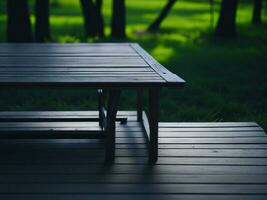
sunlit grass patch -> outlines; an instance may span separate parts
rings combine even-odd
[[[171,48],[167,46],[162,45],[158,45],[158,46],[154,48],[151,52],[152,55],[158,58],[159,61],[163,62],[167,60],[171,57],[174,56],[174,49]]]

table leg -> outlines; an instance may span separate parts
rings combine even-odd
[[[158,155],[158,131],[159,113],[159,89],[157,88],[152,88],[150,89],[149,90],[149,97],[148,116],[150,131],[149,150],[149,159],[150,163],[154,163],[157,161]]]
[[[116,124],[115,124],[119,101],[121,91],[116,89],[112,89],[110,90],[109,91],[108,107],[107,112],[107,122],[105,131],[106,135],[106,162],[111,163],[114,161],[115,151],[115,140]]]
[[[136,104],[137,108],[137,120],[138,122],[142,122],[143,118],[143,89],[137,89],[137,106]]]

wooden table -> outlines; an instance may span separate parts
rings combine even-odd
[[[96,44],[0,44],[0,87],[13,87],[17,88],[38,87],[68,88],[72,87],[93,89],[95,88],[108,91],[109,95],[107,113],[103,107],[103,100],[100,95],[99,117],[101,129],[96,131],[70,130],[67,129],[53,128],[55,122],[50,122],[51,128],[47,128],[26,127],[18,126],[18,121],[11,123],[7,123],[0,127],[0,138],[93,138],[104,137],[106,140],[106,161],[114,161],[115,145],[115,125],[117,109],[121,92],[123,89],[137,89],[137,106],[138,120],[142,125],[148,136],[149,152],[149,157],[151,162],[156,162],[158,154],[158,129],[160,88],[165,87],[179,87],[184,85],[185,81],[169,71],[161,65],[137,44],[129,43],[98,43]],[[147,89],[149,94],[148,111],[148,116],[143,111],[143,103],[142,92]],[[16,126],[21,128],[14,128]]]

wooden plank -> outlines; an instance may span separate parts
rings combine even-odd
[[[190,144],[178,144],[180,145],[174,144],[159,144],[159,148],[164,149],[192,149],[190,148],[198,149],[266,149],[267,147],[267,143],[265,144],[257,143],[253,144],[249,143],[243,143],[239,144],[235,143],[231,144],[225,143],[218,144],[214,143],[206,144],[192,144],[188,143]],[[145,147],[141,145],[143,144],[135,145],[137,144],[132,144],[132,148],[138,148]],[[130,144],[123,144],[117,144],[118,147],[123,148],[125,147],[125,149],[127,145],[130,147]]]
[[[203,131],[208,132],[225,131],[223,132],[236,131],[262,131],[264,130],[260,127],[221,127],[223,128],[218,127],[214,127],[204,128],[200,127],[192,128],[172,128],[159,127],[159,130],[162,131],[171,132],[175,132],[179,133],[179,131],[188,132],[203,132]]]
[[[0,135],[0,139],[97,139],[95,138],[101,139],[105,138],[105,135],[100,131],[92,131],[94,130],[87,131],[89,130],[84,131],[78,130],[80,131],[70,130],[66,130],[62,129],[58,130],[59,129],[50,130],[46,130],[40,129],[42,130],[37,129],[39,130],[29,130],[31,131],[25,130],[21,130],[15,131],[9,132],[11,131],[1,132]]]
[[[59,88],[63,87],[74,88],[78,87],[83,88],[81,87],[100,88],[122,88],[122,83],[124,88],[148,87],[156,87],[154,86],[161,87],[165,85],[165,81],[153,78],[145,77],[144,78],[140,77],[109,77],[104,79],[100,79],[99,77],[60,77],[8,77],[0,78],[0,87],[8,87],[6,86],[13,87],[22,88],[29,87],[33,88],[46,87],[50,87]]]
[[[256,123],[254,122],[183,122],[185,123],[179,122],[180,123],[174,122],[161,122],[160,121],[159,126],[163,128],[168,127],[168,128],[172,127],[177,128],[195,128],[193,127],[201,128],[218,127],[256,127],[260,126]]]
[[[137,76],[154,77],[158,77],[160,76],[153,72],[130,72],[132,73],[126,72],[104,72],[106,71],[98,72],[74,72],[71,71],[67,72],[21,72],[19,75],[18,72],[7,72],[9,73],[4,72],[0,74],[0,76],[32,76],[30,75],[37,76]]]
[[[21,148],[12,147],[16,150],[12,150],[9,148],[0,148],[7,153],[1,153],[1,158],[0,165],[18,165],[16,166],[24,165],[77,165],[96,164],[101,165],[104,163],[104,149],[102,144],[102,148],[96,149],[88,147],[87,149],[76,149],[70,148],[67,152],[62,148],[58,148],[40,149],[28,147]],[[221,166],[258,166],[267,167],[267,158],[263,155],[253,155],[250,151],[248,156],[239,153],[237,156],[229,156],[228,152],[223,152],[217,157],[213,154],[206,152],[203,156],[198,154],[192,154],[195,152],[189,152],[189,156],[179,156],[171,155],[163,156],[164,152],[160,151],[158,162],[154,165],[158,165],[164,167],[164,165],[180,165],[185,167],[191,165],[200,167],[211,166],[218,168]],[[141,151],[131,149],[116,149],[118,155],[116,155],[115,164],[124,165],[144,165],[148,164],[148,157],[145,149]],[[134,153],[132,153],[133,151],[138,151]]]
[[[31,111],[33,112],[27,111],[29,112],[21,111],[17,112],[15,111],[3,112],[5,111],[0,112],[0,122],[3,122],[22,121],[20,122],[29,121],[33,122],[38,121],[59,121],[63,122],[66,121],[70,121],[72,120],[77,122],[78,121],[82,122],[84,121],[88,121],[96,119],[98,120],[99,115],[98,111],[75,111],[77,112],[69,111]],[[136,119],[135,113],[128,113],[130,114],[126,116],[129,122],[135,121]],[[125,118],[126,117],[124,113],[126,113],[127,112],[122,112],[120,111],[117,116],[117,119]]]
[[[176,199],[183,200],[214,200],[212,199],[221,200],[241,200],[239,199],[246,200],[266,200],[266,195],[260,195],[254,194],[256,195],[250,194],[251,195],[233,194],[235,195],[226,194],[228,195],[222,194],[213,195],[209,194],[195,194],[191,195],[185,194],[144,194],[140,195],[134,194],[107,194],[109,195],[101,194],[97,194],[99,195],[93,194],[19,194],[20,199],[34,200],[38,199],[39,200],[48,200],[46,199],[55,200],[74,200],[72,199],[81,200],[86,200],[90,199],[99,200],[126,200],[124,199],[131,200],[141,199],[152,200],[178,200]],[[6,195],[8,194],[4,195],[0,195],[1,198],[7,200],[17,200],[18,196],[19,195],[13,194]]]
[[[159,157],[165,157],[169,158],[176,157],[183,158],[187,157],[198,158],[267,158],[266,149],[228,149],[159,149]],[[40,155],[45,155],[53,152],[57,153],[68,154],[68,156],[74,155],[74,156],[78,154],[86,156],[90,153],[93,155],[99,155],[103,154],[103,149],[90,149],[90,152],[88,152],[88,149],[67,149],[69,150],[62,149],[58,149],[53,148],[53,149],[40,149]],[[137,149],[133,151],[132,149],[117,149],[116,157],[147,157],[147,149]],[[17,150],[7,149],[4,153],[0,153],[3,157],[8,151],[11,154],[16,154]],[[18,152],[18,155],[23,154],[25,155],[25,152]],[[30,152],[26,152],[27,155]],[[77,133],[77,137],[79,136]]]
[[[160,149],[159,152],[159,156],[168,157],[217,157],[215,158],[222,157],[239,157],[237,158],[244,157],[259,157],[263,158],[267,157],[267,150],[263,150],[255,149],[252,150],[248,149],[241,149],[243,150],[235,149],[209,149],[211,150],[203,149],[188,149],[184,150],[180,149],[163,149],[165,150]]]
[[[78,76],[80,77],[70,76],[63,77],[57,76],[16,76],[18,77],[12,76],[6,76],[4,77],[0,77],[0,82],[6,83],[10,82],[10,83],[14,82],[21,83],[32,83],[30,84],[39,83],[47,83],[51,82],[60,84],[61,83],[90,83],[96,83],[94,84],[101,83],[113,83],[111,82],[118,83],[132,83],[140,81],[141,82],[151,82],[157,82],[166,83],[160,78],[139,77],[120,77],[119,79],[115,77],[107,77],[99,78],[101,77],[96,77]]]
[[[237,138],[244,137],[242,138],[253,137],[262,137],[266,136],[265,132],[261,131],[255,132],[257,131],[246,132],[242,132],[238,131],[240,132],[178,132],[180,133],[172,132],[159,132],[159,138],[232,138],[239,137]],[[117,134],[118,139],[119,138],[123,137],[132,138],[142,138],[144,133],[140,132],[137,131],[130,134],[127,132],[121,132]]]
[[[0,187],[0,193],[13,194],[46,194],[44,193],[53,194],[58,194],[62,193],[69,194],[77,193],[92,194],[141,194],[220,194],[224,193],[231,194],[267,194],[266,185],[262,184],[245,185],[231,184],[163,184],[159,185],[149,184],[101,184],[101,188],[96,184],[5,184]]]
[[[44,44],[45,45],[39,44],[35,45],[29,44],[20,44],[14,45],[8,44],[8,46],[1,44],[0,47],[0,53],[7,53],[13,55],[11,54],[22,53],[34,54],[45,53],[55,54],[62,53],[85,53],[100,52],[107,53],[118,52],[135,53],[132,48],[131,49],[129,45],[93,45],[89,44],[85,45],[80,45],[54,44],[56,45]]]
[[[179,132],[178,133],[173,131],[171,132],[160,131],[159,135],[162,138],[220,138],[244,137],[242,138],[250,137],[261,137],[267,139],[267,135],[262,131],[252,131],[254,130],[248,131],[244,130],[243,132],[238,130],[234,131],[229,131],[225,132],[221,131],[217,132],[213,132],[209,131],[195,132],[191,132],[187,131]],[[64,122],[64,119],[74,118],[81,119],[87,118],[89,119],[93,117],[83,116],[56,116],[58,115],[52,116],[47,116],[43,115],[38,117],[41,119],[46,119],[59,117],[62,121],[56,122],[7,122],[0,122],[0,127],[4,128],[27,127],[72,127],[76,128],[83,127],[94,128],[98,126],[96,122],[87,123],[83,121],[81,122],[70,122],[68,123]],[[139,126],[135,125],[135,123],[130,121],[127,125],[121,126],[117,123],[118,129],[126,131],[123,133],[121,133],[121,136],[137,138],[143,137],[141,130],[143,129]],[[34,117],[28,116],[20,116],[20,117],[12,115],[7,117],[11,120],[15,118],[18,120],[22,117],[26,117],[30,121],[30,119],[34,119]],[[127,132],[135,132],[128,136]],[[7,119],[5,115],[0,118]],[[94,118],[98,118],[95,115]]]
[[[17,165],[18,167],[21,165],[81,165],[91,164],[93,165],[97,164],[100,165],[104,163],[104,148],[100,150],[93,149],[87,148],[87,154],[83,151],[77,151],[69,153],[69,151],[60,151],[56,148],[51,148],[48,152],[44,149],[40,149],[25,147],[27,149],[17,148],[18,153],[5,148],[1,148],[2,151],[6,151],[10,155],[1,154],[1,158],[0,165]],[[203,166],[213,166],[218,168],[221,166],[263,166],[267,167],[267,158],[249,157],[184,157],[164,157],[160,156],[156,164],[154,165],[181,165],[186,166],[190,165]],[[129,152],[134,150],[130,148],[130,151],[128,151],[126,156],[117,156],[114,163],[116,164],[139,165],[146,165],[149,161],[147,156],[140,157],[136,156],[131,156],[131,152]],[[34,154],[29,152],[34,151]]]
[[[162,157],[160,156],[157,161],[156,165],[204,165],[202,166],[208,165],[216,167],[218,167],[221,165],[225,165],[230,166],[234,165],[239,166],[267,166],[267,159],[265,158],[239,157],[205,157]],[[131,164],[135,165],[140,164],[145,164],[149,161],[147,157],[117,157],[115,163],[118,164]],[[44,163],[44,164],[48,162],[50,163],[57,164],[62,164],[65,162],[59,162],[59,161],[55,159],[53,163],[50,159],[50,162],[49,161],[49,159],[44,159],[44,161],[40,160],[33,163]],[[21,164],[25,163],[25,161],[14,158],[14,162],[6,162],[6,164],[20,163]],[[84,157],[79,159],[77,157],[76,163],[83,163]],[[103,161],[101,160],[94,160],[92,159],[90,163],[100,163]],[[67,163],[70,164],[70,162]]]
[[[56,51],[52,52],[46,51],[48,52],[41,52],[37,53],[33,52],[12,52],[12,54],[9,53],[11,52],[0,52],[0,57],[35,57],[33,56],[42,57],[69,57],[67,56],[76,57],[104,57],[102,56],[109,57],[137,57],[138,55],[138,54],[130,52],[121,51],[115,52],[108,51],[90,52],[81,52],[83,53],[77,52],[54,52]]]
[[[93,117],[98,116],[98,111],[0,111],[0,116],[4,116],[2,115],[9,116],[13,116],[11,115],[20,116],[24,116],[22,117],[29,116],[34,116],[32,117],[39,116],[43,116],[43,115],[52,117],[55,116],[74,116],[72,115],[79,116],[84,116],[84,115]],[[136,114],[135,112],[123,111],[118,111],[118,116],[124,117],[135,116],[136,116]]]
[[[222,165],[218,167],[206,165],[155,165],[151,170],[151,165],[147,165],[117,164],[113,164],[110,168],[103,164],[96,165],[80,164],[72,164],[64,165],[66,164],[42,165],[37,164],[25,165],[10,165],[0,165],[0,174],[10,174],[10,173],[18,175],[23,174],[49,174],[53,173],[60,174],[70,174],[68,173],[77,174],[83,173],[86,174],[144,174],[150,175],[155,174],[173,174],[180,175],[178,174],[205,175],[218,175],[222,175],[226,174],[231,175],[233,174],[238,175],[261,175],[259,174],[267,175],[266,166],[224,166]]]
[[[267,138],[265,137],[256,137],[254,138],[159,138],[159,144],[190,144],[194,145],[199,144],[244,144],[266,144],[267,142]],[[117,143],[121,143],[120,144],[129,142],[130,141],[126,138],[117,138]],[[142,138],[135,138],[134,141],[139,144],[144,144],[144,142]]]
[[[103,184],[101,183],[110,184],[129,184],[127,183],[136,184],[142,183],[167,184],[192,184],[196,183],[201,184],[201,183],[208,184],[267,184],[267,175],[208,175],[204,176],[200,175],[165,175],[167,174],[159,175],[154,175],[153,179],[146,175],[124,174],[114,174],[107,176],[99,174],[97,175],[75,174],[52,174],[48,176],[43,174],[35,174],[31,176],[22,173],[19,177],[12,174],[3,174],[1,176],[0,183],[10,183],[8,184],[16,183],[20,184],[25,183],[36,183],[34,184],[43,183],[58,183],[67,183],[72,184],[76,183],[95,184]]]
[[[85,74],[77,74],[75,73],[65,74],[41,73],[40,73],[32,75],[33,74],[1,74],[0,77],[1,80],[1,77],[10,77],[17,78],[24,77],[22,78],[34,76],[35,77],[42,77],[40,78],[47,77],[51,77],[64,78],[75,77],[80,78],[78,77],[87,78],[97,78],[101,79],[114,78],[120,79],[123,78],[134,78],[139,77],[139,79],[147,79],[152,80],[150,79],[158,80],[162,80],[158,75],[154,74],[150,75],[142,74],[130,74],[132,73],[124,74],[107,73],[99,74],[91,74],[93,73]]]
[[[211,142],[209,141],[205,143],[199,143],[198,141],[194,142],[182,143],[159,143],[159,148],[162,149],[266,149],[267,143],[262,142],[255,140],[251,142],[249,137],[247,140],[242,139],[240,143],[238,140],[228,143],[224,140],[216,142],[217,141]],[[49,144],[49,143],[54,144],[58,146],[62,145],[63,146],[68,146],[68,148],[76,148],[80,145],[92,145],[93,148],[96,141],[86,140],[80,140],[59,140],[58,141],[48,140],[23,141],[13,140],[14,141],[2,140],[0,141],[1,145],[8,144],[14,144],[18,145],[24,143],[31,145],[35,144],[39,146],[45,146]],[[141,138],[132,139],[124,138],[116,138],[116,146],[121,149],[132,149],[141,148],[146,149],[146,140]]]
[[[99,126],[98,122],[83,122],[85,121],[79,122],[66,122],[62,121],[56,122],[43,122],[45,121],[39,122],[33,122],[29,121],[27,122],[0,122],[0,128],[7,128],[11,129],[16,128],[32,128],[36,127],[43,128],[88,128],[88,130],[93,129],[99,127]],[[132,132],[139,131],[141,134],[142,128],[139,126],[128,126],[127,124],[123,125],[120,125],[118,121],[117,123],[117,127],[119,131],[125,131]]]
[[[84,132],[94,130],[98,130],[99,128],[98,126],[94,127],[61,127],[51,126],[47,125],[49,126],[37,127],[39,126],[33,127],[23,127],[25,126],[17,127],[2,127],[0,130],[2,132],[25,132],[30,131],[28,132],[45,131],[67,131],[65,132],[71,131]],[[118,138],[119,141],[123,142],[128,140],[128,138],[122,138]],[[118,132],[125,131],[121,128],[118,128]],[[141,141],[144,139],[142,138],[136,138],[137,141]],[[68,123],[67,121],[66,123]]]
[[[267,168],[267,158],[239,157],[187,157],[159,157],[157,162],[156,165],[204,165],[202,166],[208,165],[216,167],[219,167],[220,165],[229,166],[235,165],[236,166],[266,166]],[[143,164],[147,163],[148,159],[144,157],[117,157],[115,163],[118,164]],[[55,161],[55,163],[60,163],[56,161]],[[79,163],[79,160],[76,161]],[[48,160],[45,161],[48,162]]]
[[[80,47],[78,48],[85,47],[128,47],[130,43],[113,42],[111,43],[103,43],[99,42],[101,43],[2,43],[1,46],[5,48],[13,47],[24,46],[33,48],[34,47],[42,48],[49,47],[54,47],[58,48],[63,47],[61,48],[72,47]]]
[[[103,71],[110,72],[135,72],[154,72],[148,67],[137,67],[139,68],[120,66],[122,67],[117,68],[103,67],[56,67],[48,67],[44,68],[30,67],[0,67],[0,72],[89,72],[102,73]]]
[[[9,129],[22,128],[87,128],[88,130],[96,128],[100,127],[98,126],[100,125],[96,122],[2,122],[1,121],[0,126],[1,129],[5,128]]]
[[[130,43],[115,42],[109,43],[104,43],[98,42],[100,43],[2,43],[1,46],[6,47],[12,47],[23,46],[28,46],[35,47],[33,46],[40,47],[76,47],[84,47],[82,46],[89,47],[108,47],[112,46],[119,47],[125,47],[129,46]]]
[[[11,115],[13,116],[6,116],[8,117],[1,116],[0,118],[0,122],[41,122],[50,122],[51,119],[51,122],[62,122],[74,120],[71,122],[79,122],[90,121],[90,120],[94,121],[99,120],[98,116],[89,116],[85,115],[77,116],[76,115],[72,116],[73,115],[67,116],[49,116],[51,115],[45,116],[46,115],[40,116],[26,116],[20,115],[22,116],[17,116]],[[134,116],[130,116],[126,118],[128,119],[129,122],[135,120]],[[126,117],[120,116],[118,116],[117,119],[122,119]],[[138,136],[138,133],[137,134]]]
[[[61,112],[55,111],[57,112],[0,112],[0,119],[11,118],[21,119],[26,118],[30,118],[28,119],[34,118],[47,119],[52,118],[52,119],[56,118],[63,119],[89,119],[93,117],[95,118],[98,116],[97,112],[84,111],[74,112]],[[171,137],[177,138],[206,137],[222,137],[220,138],[229,137],[248,137],[263,136],[266,134],[262,131],[257,132],[253,131],[249,132],[242,132],[238,131],[234,132],[222,132],[224,131],[218,132],[183,132],[179,131],[179,133],[173,132],[160,132],[158,137],[166,137],[164,138]],[[126,132],[119,132],[117,137],[143,137],[143,134],[135,129],[137,131],[129,134]],[[240,126],[240,127],[252,125],[254,126],[255,123],[222,123],[224,127],[229,126],[233,127]],[[126,125],[129,127],[139,126],[138,122],[130,122]],[[220,126],[221,128],[221,123],[217,124],[212,122],[209,126],[216,127]],[[188,126],[186,123],[183,123],[182,127],[190,127],[191,123],[190,122]],[[128,114],[135,117],[135,113],[130,113],[130,112],[126,114]],[[163,126],[161,122],[161,127],[167,127]],[[93,125],[92,123],[87,125]],[[200,124],[198,123],[192,123],[195,124]],[[129,130],[124,130],[127,131]]]
[[[5,148],[9,147],[19,147],[24,148],[26,147],[31,149],[54,148],[82,149],[93,148],[102,148],[104,144],[100,141],[95,141],[83,139],[71,140],[66,139],[64,140],[54,140],[44,139],[40,140],[36,139],[37,140],[22,140],[24,141],[18,140],[0,140],[1,147]],[[267,144],[229,144],[180,144],[179,145],[175,144],[159,144],[159,149],[267,149]],[[125,143],[116,143],[116,149],[132,149],[133,151],[137,149],[147,149],[146,143],[141,144],[139,143],[135,143],[135,139],[133,140],[125,140]]]
[[[29,58],[27,57],[0,57],[0,67],[4,66],[5,67],[60,67],[73,66],[77,66],[82,67],[80,66],[105,67],[113,67],[128,66],[137,67],[142,66],[140,67],[149,66],[141,58],[137,57],[77,57],[69,57],[71,56],[65,57],[35,57],[37,56]]]
[[[5,129],[10,130],[20,128],[30,129],[31,128],[67,128],[80,129],[78,128],[84,129],[82,128],[90,130],[93,129],[98,128],[99,126],[98,122],[95,121],[93,122],[84,121],[80,122],[81,121],[75,122],[64,122],[60,121],[56,122],[53,121],[49,122],[32,122],[26,121],[28,122],[0,122],[0,128],[1,130]],[[121,126],[120,127],[119,122],[117,122],[117,128],[119,132],[123,132],[125,131],[132,132],[139,131],[141,134],[142,129],[141,127],[133,126]]]
[[[15,50],[19,48],[28,48],[29,50],[32,49],[39,49],[41,50],[48,49],[63,50],[68,51],[72,49],[78,49],[76,50],[85,49],[93,49],[91,50],[98,49],[108,49],[112,48],[119,49],[126,49],[130,50],[130,44],[128,43],[60,43],[41,43],[43,44],[37,43],[11,43],[2,43],[0,47],[1,50]]]

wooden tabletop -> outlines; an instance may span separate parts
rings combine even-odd
[[[131,43],[97,43],[89,44],[85,43],[83,44],[0,44],[0,86],[77,86],[100,87],[145,87],[178,86],[184,85],[185,81],[169,71],[160,64],[137,44]]]

